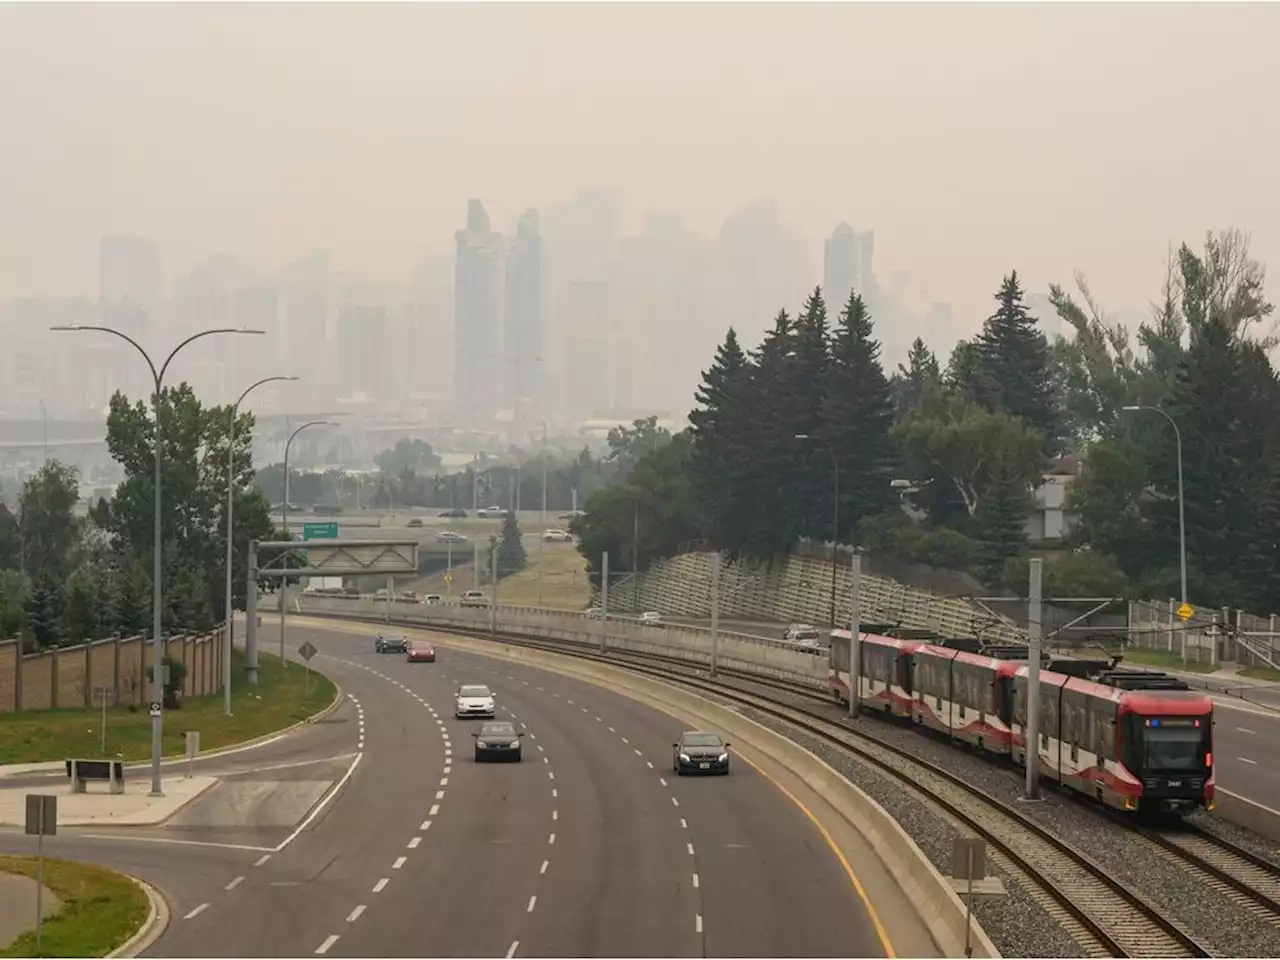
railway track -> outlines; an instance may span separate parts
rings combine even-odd
[[[502,642],[621,666],[772,716],[846,752],[912,791],[956,826],[982,836],[995,852],[993,856],[1092,957],[1206,957],[1214,955],[1191,935],[1074,848],[1013,807],[992,798],[950,772],[868,734],[843,726],[830,716],[833,701],[822,687],[720,666],[713,681],[703,663],[657,654],[614,650],[602,655],[594,645],[502,634]],[[1280,928],[1280,867],[1244,848],[1190,825],[1163,831],[1139,826],[1101,807],[1099,813],[1111,818],[1167,858],[1199,876],[1208,886],[1257,916]],[[802,698],[828,708],[823,713],[771,699],[740,685]],[[489,631],[432,627],[447,633],[492,640]],[[334,619],[361,619],[334,614]]]

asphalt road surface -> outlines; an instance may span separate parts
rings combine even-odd
[[[171,927],[148,951],[150,956],[373,957],[462,956],[884,956],[872,923],[832,851],[809,820],[763,776],[741,761],[727,778],[676,778],[671,771],[671,747],[680,723],[629,699],[553,673],[443,649],[436,664],[407,664],[402,656],[374,654],[371,637],[318,630],[306,634],[323,654],[314,662],[341,683],[349,698],[341,709],[298,739],[198,769],[228,776],[163,828],[140,830],[66,830],[45,847],[49,854],[82,858],[127,870],[157,884],[170,896]],[[470,734],[479,723],[452,718],[453,692],[461,682],[486,683],[497,693],[499,716],[512,718],[526,734],[522,764],[474,763]],[[0,834],[0,849],[27,850],[31,837]]]

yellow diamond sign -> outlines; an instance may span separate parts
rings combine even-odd
[[[1176,613],[1179,618],[1186,623],[1194,614],[1194,610],[1188,603],[1184,602],[1177,608]]]
[[[446,573],[444,577],[444,582],[447,584],[451,583],[453,579],[451,573]]]

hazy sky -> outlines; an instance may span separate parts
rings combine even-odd
[[[502,230],[525,208],[569,197],[579,183],[622,186],[633,225],[646,209],[677,210],[698,230],[714,234],[728,212],[760,195],[776,196],[786,222],[812,245],[814,281],[820,280],[820,242],[840,220],[876,229],[878,270],[906,269],[957,308],[957,326],[978,326],[1002,272],[1017,266],[1035,288],[1083,269],[1110,307],[1141,307],[1156,294],[1167,244],[1233,224],[1252,231],[1257,255],[1280,264],[1280,80],[1275,65],[1280,9],[1272,4],[516,4],[9,4],[0,10],[0,296],[95,294],[98,237],[115,232],[145,235],[161,243],[167,284],[202,255],[230,250],[268,268],[326,246],[338,267],[399,280],[422,253],[448,252],[469,196],[481,196]]]

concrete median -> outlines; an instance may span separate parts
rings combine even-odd
[[[732,741],[747,746],[795,775],[865,840],[929,934],[941,956],[964,956],[966,911],[962,900],[906,831],[875,800],[812,753],[792,741],[733,710],[671,684],[635,674],[624,667],[583,660],[572,656],[501,643],[501,635],[493,642],[445,634],[435,640],[439,646],[554,671],[604,687],[678,717],[720,730]],[[974,957],[1000,957],[998,950],[974,920],[972,941]]]

